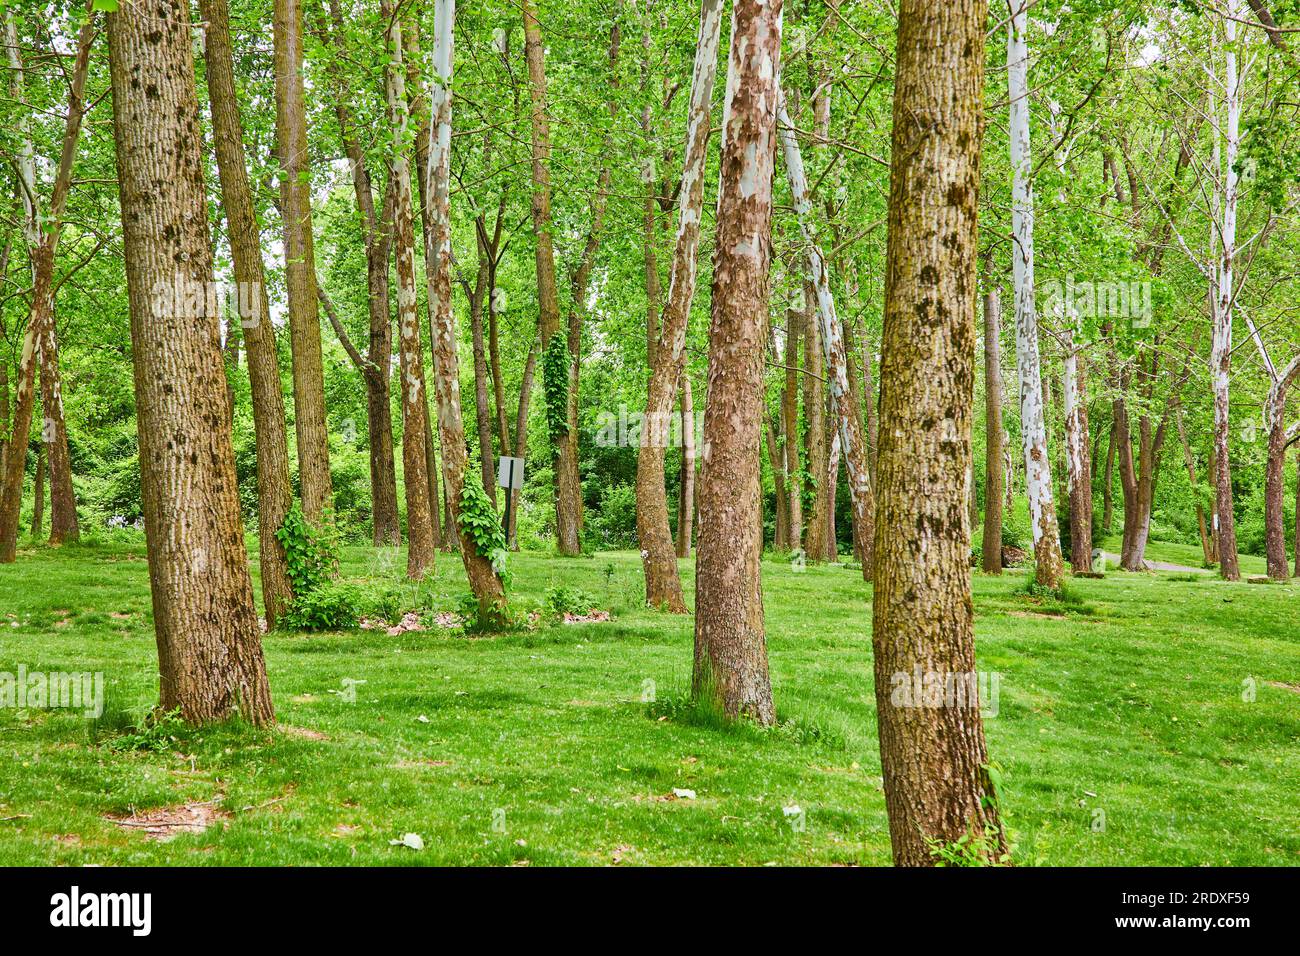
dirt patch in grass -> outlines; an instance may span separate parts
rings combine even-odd
[[[330,739],[329,736],[321,732],[307,728],[296,727],[284,724],[279,724],[279,729],[284,735],[315,741],[326,741]]]
[[[218,809],[219,800],[214,800],[153,809],[142,813],[137,812],[127,817],[105,817],[124,830],[144,833],[146,839],[162,842],[168,841],[183,833],[202,833],[215,822],[230,820],[230,815]]]

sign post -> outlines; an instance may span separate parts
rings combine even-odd
[[[504,513],[504,527],[508,547],[509,539],[510,520],[514,491],[522,489],[524,474],[524,459],[519,457],[499,456],[497,485],[506,490]]]

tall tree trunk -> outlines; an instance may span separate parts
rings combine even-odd
[[[495,464],[492,436],[492,412],[488,395],[488,372],[483,322],[483,308],[489,280],[489,261],[491,254],[481,237],[478,242],[478,269],[474,286],[470,290],[470,312],[475,384],[475,405],[480,461],[481,480],[485,491],[495,508],[497,502]],[[484,218],[479,216],[479,231],[486,233],[486,224]]]
[[[401,545],[401,532],[396,483],[395,459],[390,392],[392,341],[389,265],[392,248],[393,180],[390,175],[380,212],[376,212],[369,164],[359,142],[347,99],[350,84],[341,69],[331,66],[336,115],[343,147],[348,159],[357,206],[363,221],[366,258],[369,327],[366,357],[348,345],[345,333],[339,336],[363,380],[366,391],[367,425],[372,506],[372,534],[375,547]],[[337,58],[345,57],[345,25],[339,0],[328,0],[328,24],[323,9],[318,10],[318,32],[323,42],[335,44]],[[317,282],[323,305],[327,303],[323,285]]]
[[[10,411],[9,384],[9,363],[0,361],[0,481],[4,480],[6,473],[9,436],[8,432]],[[4,280],[4,270],[0,270],[0,281]]]
[[[275,0],[273,24],[277,155],[281,164],[280,178],[281,206],[284,229],[285,283],[287,291],[299,476],[303,512],[309,521],[320,524],[333,507],[324,389],[323,363],[318,312],[304,84],[301,0]]]
[[[1221,575],[1226,581],[1240,580],[1240,574],[1234,516],[1229,437],[1230,433],[1229,387],[1232,345],[1233,304],[1237,293],[1235,282],[1236,231],[1238,199],[1238,162],[1241,100],[1236,48],[1237,21],[1240,16],[1240,0],[1227,0],[1227,15],[1223,17],[1225,70],[1225,160],[1222,174],[1225,178],[1222,200],[1222,221],[1217,227],[1220,257],[1216,267],[1210,368],[1214,408],[1214,438],[1218,462],[1215,480],[1217,503],[1217,536]]]
[[[864,328],[863,341],[863,366],[862,383],[865,401],[867,438],[869,449],[869,470],[871,475],[875,476],[879,434],[878,417],[878,397],[873,372],[873,360],[870,337]]]
[[[881,379],[881,427],[877,479],[876,568],[873,608],[874,669],[883,781],[895,865],[933,866],[932,840],[944,846],[971,835],[982,853],[996,859],[1005,849],[995,796],[985,768],[989,762],[976,692],[952,706],[931,706],[905,691],[913,676],[932,672],[960,680],[976,676],[965,482],[970,464],[975,340],[977,220],[987,6],[984,0],[955,0],[940,5],[923,0],[902,0],[899,13]]]
[[[1013,174],[1012,247],[1017,335],[1017,363],[1020,391],[1021,425],[1026,473],[1026,485],[1035,555],[1035,578],[1039,585],[1055,590],[1062,585],[1063,563],[1053,495],[1051,470],[1046,433],[1034,285],[1032,160],[1030,150],[1027,26],[1027,0],[1015,0],[1018,5],[1008,23],[1007,63],[1010,106],[1010,151]]]
[[[1003,454],[1002,391],[1000,329],[1001,307],[1000,291],[986,276],[986,287],[983,304],[985,360],[986,450],[985,506],[982,543],[982,570],[990,574],[1002,574],[1003,476]]]
[[[35,399],[37,365],[42,366],[41,389],[48,395],[46,416],[51,425],[41,428],[45,442],[56,445],[59,473],[55,478],[55,494],[61,496],[58,534],[76,537],[75,502],[72,495],[61,395],[57,375],[57,349],[53,274],[56,255],[84,111],[83,95],[92,42],[97,31],[94,12],[90,9],[78,35],[77,51],[69,83],[69,98],[60,155],[47,216],[43,217],[37,199],[34,154],[29,134],[22,132],[17,163],[24,209],[23,230],[29,249],[33,278],[32,302],[18,368],[13,418],[0,495],[0,564],[15,561],[28,444]],[[13,99],[21,104],[24,95],[17,29],[12,14],[6,14],[4,25]]]
[[[276,344],[265,281],[259,227],[245,161],[244,134],[235,85],[227,0],[201,0],[200,12],[206,23],[204,56],[223,209],[227,224],[252,396],[256,446],[261,584],[266,619],[269,630],[294,598],[284,550],[276,535],[292,505],[284,404]]]
[[[524,458],[527,450],[527,423],[536,367],[539,356],[539,346],[535,342],[528,353],[522,377],[516,415],[514,457]],[[510,518],[507,530],[507,543],[510,550],[519,551],[517,527],[521,494],[521,490],[512,488]]]
[[[700,481],[693,695],[732,718],[744,715],[766,726],[776,722],[768,669],[760,572],[762,544],[759,448],[763,363],[771,240],[772,188],[782,26],[782,0],[734,0],[722,136],[710,330],[709,368],[704,425],[704,467]]]
[[[682,456],[680,469],[676,553],[678,558],[689,558],[691,553],[695,502],[696,449],[695,442],[693,394],[689,374],[683,368],[679,392],[680,422],[682,441]]]
[[[798,407],[799,397],[799,342],[803,337],[804,315],[802,310],[788,307],[784,354],[784,381],[781,396],[781,406],[788,486],[789,517],[788,528],[790,548],[802,552],[803,530],[803,474],[799,450],[800,436]]]
[[[1195,461],[1187,437],[1182,410],[1180,406],[1176,411],[1176,422],[1190,486],[1196,499],[1196,509],[1199,537],[1202,545],[1204,561],[1207,566],[1213,563],[1215,557],[1212,539],[1207,526],[1205,510],[1195,490],[1198,482]]]
[[[45,480],[47,469],[46,444],[42,441],[37,441],[37,456],[34,480],[34,496],[31,534],[34,539],[38,539],[43,535],[45,500]]]
[[[407,10],[401,21],[403,56],[405,67],[405,98],[409,117],[414,121],[414,152],[422,238],[425,251],[429,249],[428,238],[433,229],[433,214],[428,172],[432,132],[432,120],[426,88],[420,70],[419,20]],[[439,505],[442,480],[437,465],[437,443],[434,436],[433,420],[426,395],[423,430],[426,485],[433,547],[448,553],[456,551],[457,535],[450,530],[450,503],[443,493],[441,518]],[[426,297],[430,343],[438,337],[432,300]],[[426,260],[426,276],[435,266]]]
[[[385,70],[385,91],[393,144],[391,169],[394,185],[394,253],[396,261],[399,344],[403,422],[402,448],[408,532],[407,577],[417,581],[435,565],[436,546],[433,539],[429,466],[427,458],[428,411],[417,299],[411,177],[407,155],[408,105],[406,95],[401,21],[397,16],[393,0],[381,0],[381,14],[386,25],[385,42],[389,60]]]
[[[551,209],[550,157],[551,149],[543,42],[534,0],[520,0],[525,36],[525,56],[528,70],[531,105],[532,152],[532,193],[531,210],[534,233],[539,315],[538,324],[543,354],[554,345],[555,336],[562,334],[556,281]],[[555,498],[557,548],[561,554],[574,555],[580,553],[579,516],[580,485],[577,481],[576,454],[571,462],[568,441],[556,440],[554,465],[556,480]]]
[[[72,483],[71,466],[59,370],[58,343],[55,317],[52,311],[39,341],[41,402],[43,411],[42,444],[46,450],[50,488],[50,544],[55,545],[79,540],[79,526]]]
[[[1116,449],[1116,424],[1113,418],[1108,434],[1109,436],[1104,477],[1105,486],[1103,496],[1103,534],[1107,535],[1111,533],[1113,525],[1113,494],[1114,472]]]
[[[1090,573],[1092,569],[1092,503],[1089,428],[1087,408],[1086,373],[1086,359],[1081,346],[1075,346],[1072,330],[1064,332],[1065,360],[1063,391],[1067,460],[1068,494],[1070,510],[1071,552],[1070,562],[1074,573]]]
[[[1294,530],[1294,541],[1293,546],[1295,563],[1294,568],[1294,576],[1300,578],[1300,451],[1297,456],[1296,496]]]
[[[1287,444],[1287,431],[1285,419],[1287,392],[1300,371],[1300,357],[1279,374],[1268,394],[1265,407],[1269,428],[1266,464],[1265,499],[1265,544],[1268,576],[1275,580],[1286,580],[1289,576],[1284,525],[1285,487],[1284,473]]]
[[[814,298],[830,400],[831,411],[847,468],[854,519],[853,528],[855,551],[861,554],[863,578],[868,582],[872,579],[875,504],[868,467],[868,454],[861,412],[850,385],[849,366],[842,325],[837,314],[824,256],[809,217],[811,202],[801,153],[791,120],[782,101],[778,116],[784,159],[794,205],[808,257],[808,278]],[[833,558],[836,548],[834,529],[837,470],[829,467],[819,481],[825,485],[826,529],[825,555]]]
[[[472,592],[478,600],[481,613],[505,602],[503,581],[489,556],[481,554],[460,517],[467,462],[460,394],[455,319],[452,307],[450,213],[449,204],[452,119],[451,94],[455,0],[435,0],[434,81],[430,88],[432,126],[426,187],[430,200],[431,228],[425,236],[429,304],[432,310],[435,333],[433,350],[438,421],[443,459],[443,474],[450,521],[445,533],[458,535],[461,556]]]
[[[155,293],[181,282],[210,288],[213,276],[201,142],[194,134],[200,128],[188,4],[163,0],[146,15],[137,5],[124,4],[107,16],[117,165],[131,322],[142,496],[160,676],[160,710],[179,709],[185,721],[199,723],[225,719],[237,710],[254,725],[274,720],[244,542],[218,316],[208,309],[182,310]]]
[[[696,282],[712,92],[714,86],[723,7],[722,0],[703,0],[692,76],[679,214],[667,297],[652,360],[652,366],[638,456],[636,485],[638,538],[641,548],[647,604],[676,613],[686,613],[667,510],[664,461],[674,394],[680,382],[684,390],[690,384],[684,370],[687,326]]]
[[[826,421],[824,363],[821,341],[822,337],[820,325],[814,318],[813,298],[809,284],[805,281],[803,289],[804,366],[805,372],[802,381],[805,423],[805,447],[808,471],[813,485],[812,505],[806,521],[804,548],[808,561],[826,561],[826,525],[829,502],[827,482],[828,447]]]
[[[789,507],[786,499],[787,493],[783,447],[778,437],[778,416],[771,416],[765,423],[765,432],[769,463],[773,476],[775,499],[775,513],[773,546],[776,551],[783,551],[789,548],[788,525]]]

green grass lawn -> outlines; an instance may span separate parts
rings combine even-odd
[[[673,704],[690,677],[692,620],[644,610],[638,557],[624,552],[573,560],[532,553],[515,558],[511,596],[520,606],[539,606],[551,586],[581,587],[614,613],[609,623],[542,626],[530,633],[471,638],[454,631],[267,636],[266,649],[280,728],[272,733],[234,726],[153,736],[156,748],[123,748],[123,711],[138,719],[156,699],[156,666],[144,550],[120,545],[27,550],[0,571],[0,671],[104,671],[110,712],[98,725],[64,711],[0,709],[0,864],[888,864],[890,855],[876,738],[870,639],[870,590],[851,569],[815,566],[800,574],[775,557],[763,564],[769,650],[780,729],[720,728],[692,720]],[[978,664],[1000,674],[998,713],[985,723],[1019,864],[1300,864],[1300,635],[1300,590],[1174,575],[1116,573],[1071,584],[1082,604],[1039,606],[1020,593],[1024,575],[975,576]],[[209,802],[224,814],[209,829],[162,842],[112,821],[131,812]],[[465,589],[458,557],[442,554],[428,588],[433,606],[453,609]],[[345,551],[344,576],[391,582],[406,564],[379,561],[368,547]],[[408,832],[422,836],[424,850],[390,844]],[[1174,548],[1153,544],[1151,556],[1176,561]],[[673,799],[674,788],[694,790],[696,799]],[[355,703],[338,693],[357,680]],[[653,680],[657,705],[641,702]]]

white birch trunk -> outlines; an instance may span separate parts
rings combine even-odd
[[[1236,51],[1237,29],[1236,18],[1241,16],[1241,0],[1228,0],[1227,14],[1223,17],[1225,62],[1224,107],[1226,115],[1223,125],[1224,166],[1215,170],[1222,184],[1222,215],[1218,229],[1219,257],[1214,267],[1215,279],[1211,357],[1211,379],[1214,408],[1214,435],[1218,464],[1215,477],[1217,506],[1216,529],[1218,533],[1221,575],[1228,580],[1238,580],[1239,575],[1232,496],[1229,436],[1229,385],[1232,345],[1232,327],[1238,194],[1238,176],[1235,168],[1240,144],[1240,80]],[[1219,147],[1216,135],[1216,161]]]
[[[1054,505],[1043,406],[1037,320],[1034,296],[1033,219],[1028,90],[1027,7],[1023,2],[1008,24],[1008,81],[1010,104],[1010,156],[1013,174],[1012,205],[1013,246],[1012,250],[1021,423],[1026,473],[1026,489],[1030,511],[1038,584],[1057,589],[1061,580],[1062,558]]]
[[[452,122],[451,93],[455,0],[435,0],[434,81],[430,86],[431,129],[425,189],[431,205],[430,227],[424,236],[428,295],[431,315],[431,342],[438,427],[443,456],[443,476],[452,526],[447,532],[458,534],[463,567],[483,615],[504,603],[504,587],[500,572],[504,569],[505,549],[489,555],[481,553],[474,538],[467,533],[460,517],[467,462],[460,392],[455,318],[452,307],[451,254],[449,193]]]
[[[809,215],[811,208],[806,174],[800,149],[782,91],[777,119],[784,160],[797,218],[808,255],[809,278],[814,290],[832,409],[837,421],[837,436],[841,444],[848,473],[854,516],[854,537],[862,559],[864,580],[870,580],[874,561],[874,498],[869,472],[865,431],[854,403],[848,376],[847,357],[841,324],[837,315],[823,255]],[[832,487],[830,501],[833,508],[833,491]]]

